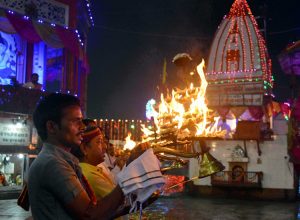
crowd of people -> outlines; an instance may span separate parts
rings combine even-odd
[[[125,204],[125,197],[124,190],[120,185],[116,178],[115,173],[111,172],[113,169],[122,170],[125,164],[129,165],[133,161],[145,152],[145,144],[138,145],[130,154],[128,157],[117,158],[114,153],[113,145],[110,145],[103,132],[99,127],[90,120],[83,120],[80,103],[77,97],[65,94],[55,93],[47,96],[40,101],[33,115],[33,120],[39,136],[43,142],[42,150],[32,164],[29,171],[28,182],[29,201],[33,218],[36,219],[113,219],[127,213],[129,209]],[[128,173],[128,180],[136,178],[134,173]],[[150,203],[157,198],[151,197],[144,205]]]

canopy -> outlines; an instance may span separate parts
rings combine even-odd
[[[89,67],[86,53],[85,53],[84,48],[80,43],[78,39],[77,34],[75,30],[58,26],[53,26],[46,24],[40,23],[34,20],[26,19],[19,15],[6,12],[0,9],[0,31],[12,34],[18,34],[24,39],[30,43],[37,43],[41,41],[45,42],[48,46],[55,48],[65,48],[71,52],[75,56],[82,61],[82,67],[89,73]]]

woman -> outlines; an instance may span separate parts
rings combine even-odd
[[[82,136],[82,142],[79,148],[72,148],[71,153],[77,157],[80,162],[79,164],[82,169],[82,172],[85,177],[93,190],[95,195],[98,200],[104,197],[110,193],[116,186],[113,179],[108,175],[101,169],[103,168],[96,166],[104,161],[104,156],[106,148],[105,138],[99,127],[89,126],[91,127],[87,127]],[[128,164],[140,155],[145,150],[138,148],[132,151],[127,161],[127,165]],[[120,216],[128,214],[131,206],[121,206],[114,216]],[[143,204],[143,208],[149,205],[159,197],[157,196],[151,197],[148,201]],[[128,216],[124,216],[117,219],[128,219]],[[144,145],[139,146],[143,147]]]
[[[94,191],[95,195],[96,195],[97,199],[101,199],[111,192],[116,186],[111,178],[103,171],[101,167],[96,166],[104,161],[104,156],[106,145],[104,141],[104,136],[98,127],[87,127],[83,135],[83,139],[80,148],[72,149],[72,153],[79,159],[83,174],[86,178]]]

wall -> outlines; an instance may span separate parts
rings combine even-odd
[[[284,189],[294,189],[293,169],[293,165],[289,162],[289,158],[287,152],[287,139],[286,135],[274,135],[274,140],[268,141],[260,142],[261,156],[258,155],[257,146],[256,141],[246,141],[247,148],[249,161],[248,166],[248,171],[259,172],[263,172],[263,176],[262,185],[263,188]],[[229,171],[229,165],[228,160],[231,160],[231,153],[235,146],[239,144],[240,146],[244,147],[243,141],[231,140],[220,140],[218,141],[208,141],[207,145],[211,147],[211,154],[217,159],[226,167],[224,171]],[[198,162],[195,158],[190,160],[189,177],[191,178],[197,175],[199,168]],[[194,185],[211,185],[211,177],[207,177],[202,179],[194,181]],[[261,163],[259,165],[257,162],[258,157],[261,159]]]

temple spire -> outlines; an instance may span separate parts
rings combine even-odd
[[[246,0],[235,0],[235,1],[232,6],[228,15],[228,18],[235,17],[245,16],[248,15],[252,15],[251,9],[250,8]]]

